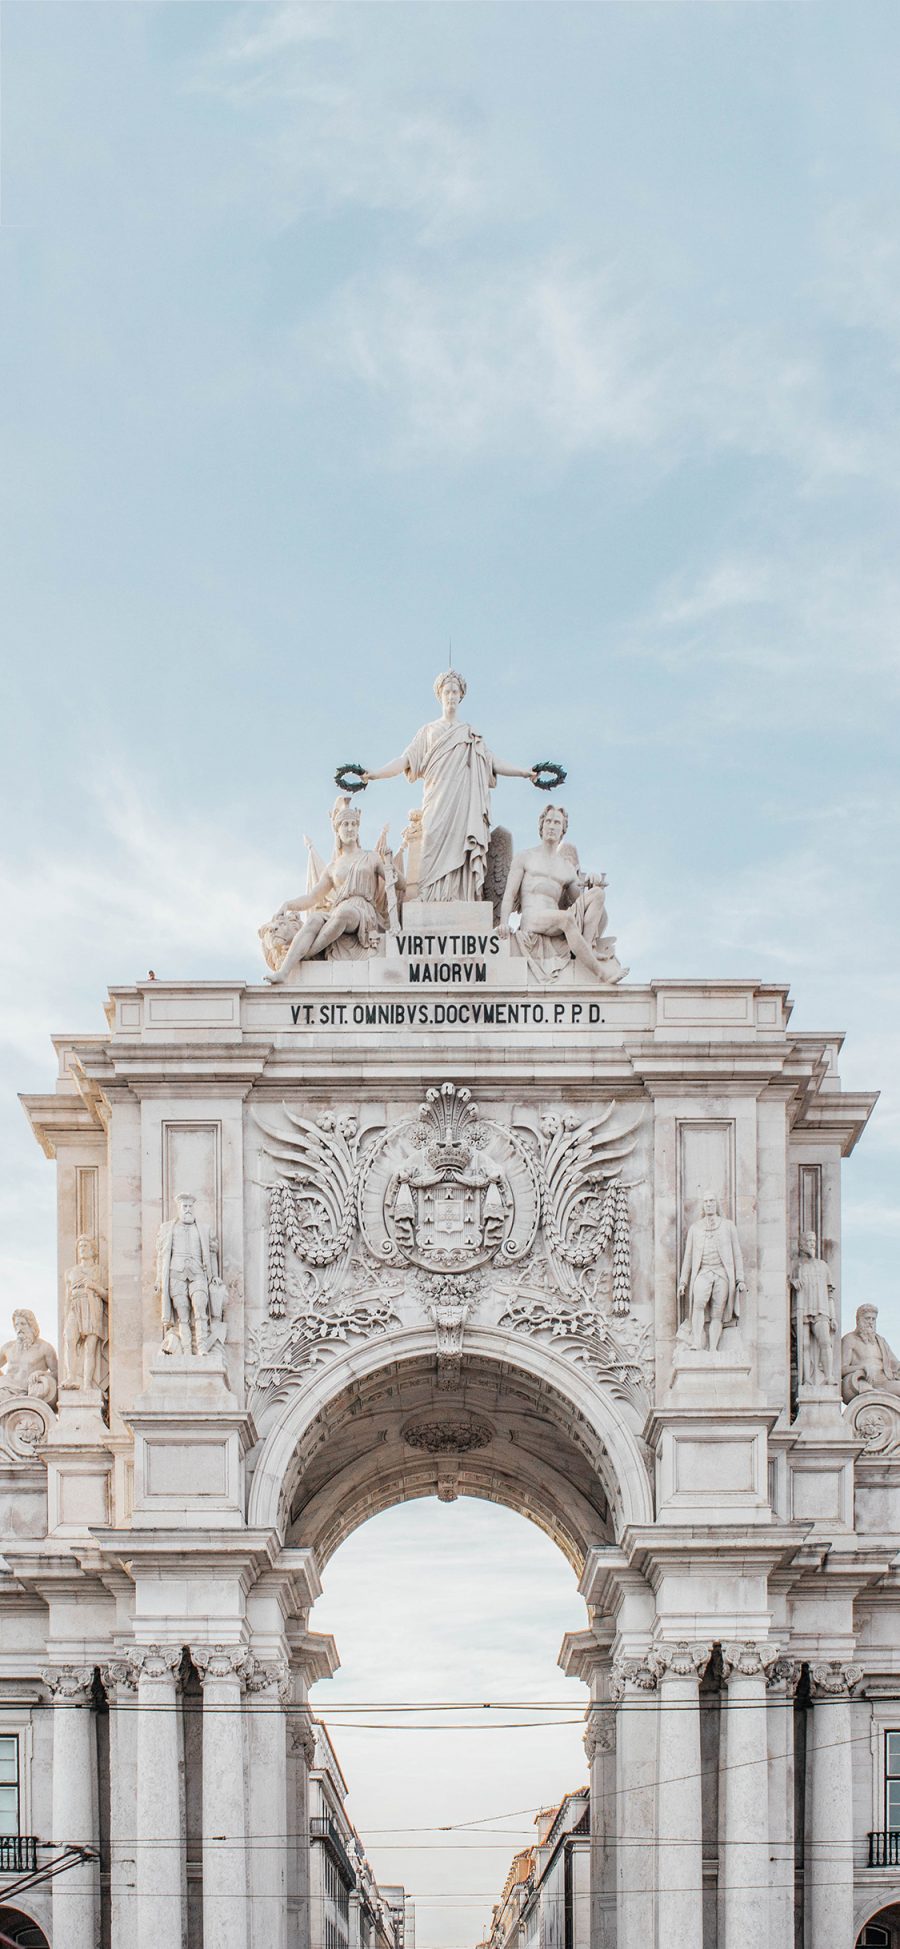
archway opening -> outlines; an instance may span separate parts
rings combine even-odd
[[[19,1949],[49,1949],[48,1939],[40,1926],[18,1908],[0,1907],[0,1942],[5,1938]]]
[[[900,1949],[900,1902],[892,1902],[871,1916],[857,1938],[856,1949]]]
[[[583,1741],[586,1689],[580,1680],[565,1678],[557,1663],[563,1637],[589,1625],[577,1584],[589,1549],[613,1542],[622,1486],[608,1444],[617,1433],[607,1400],[593,1414],[557,1361],[527,1368],[479,1348],[437,1357],[433,1343],[338,1381],[299,1431],[282,1479],[288,1544],[314,1550],[325,1588],[309,1626],[334,1636],[343,1667],[336,1679],[317,1683],[310,1702],[326,1723],[346,1786],[346,1808],[380,1880],[402,1881],[418,1901],[418,1949],[460,1949],[481,1939],[514,1857],[536,1841],[535,1815],[588,1786]]]
[[[359,1524],[393,1505],[431,1496],[447,1502],[464,1495],[506,1505],[547,1532],[579,1575],[589,1547],[613,1540],[618,1478],[595,1424],[550,1379],[506,1362],[470,1353],[441,1362],[431,1353],[388,1362],[342,1386],[309,1421],[294,1450],[286,1490],[289,1542],[315,1549],[320,1569]]]
[[[324,1720],[349,1788],[345,1805],[381,1886],[403,1884],[416,1906],[417,1949],[470,1949],[484,1937],[513,1858],[536,1842],[535,1815],[587,1785],[588,1772],[583,1747],[585,1686],[564,1676],[555,1662],[565,1631],[584,1628],[585,1616],[573,1568],[545,1531],[508,1508],[464,1493],[449,1504],[419,1485],[411,1501],[383,1509],[342,1541],[324,1575],[324,1591],[310,1619],[312,1629],[334,1634],[342,1662],[337,1675],[312,1687],[311,1706]]]

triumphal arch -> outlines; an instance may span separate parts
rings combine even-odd
[[[307,1949],[309,1685],[335,1668],[336,1648],[308,1622],[331,1553],[366,1516],[406,1497],[475,1495],[508,1504],[540,1524],[578,1570],[587,1616],[561,1657],[585,1682],[591,1793],[592,1942],[600,1949],[848,1949],[871,1919],[900,1901],[900,1729],[900,1368],[869,1311],[841,1322],[841,1164],[862,1134],[875,1098],[841,1088],[839,1034],[794,1031],[787,988],[746,977],[634,981],[611,929],[590,835],[569,832],[559,767],[504,763],[461,716],[465,684],[451,671],[437,681],[439,712],[391,765],[341,767],[330,842],[248,949],[248,974],[212,982],[151,979],[110,989],[104,1033],[58,1036],[56,1085],[24,1106],[58,1178],[59,1329],[21,1313],[0,1374],[3,1499],[0,1735],[18,1743],[23,1832],[93,1852],[20,1903],[58,1949]],[[397,846],[379,826],[379,778],[403,773],[423,789]]]

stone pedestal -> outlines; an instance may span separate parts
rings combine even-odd
[[[139,1673],[137,1707],[137,1832],[139,1840],[137,1867],[137,1949],[184,1949],[184,1878],[179,1759],[179,1725],[176,1673],[182,1655],[179,1647],[146,1646],[133,1655]]]
[[[47,1463],[48,1533],[59,1536],[87,1537],[92,1527],[105,1525],[110,1519],[110,1493],[113,1458],[106,1445],[109,1432],[102,1418],[102,1396],[98,1390],[60,1389],[56,1424],[48,1431],[43,1450]]]
[[[251,1418],[228,1388],[224,1356],[219,1348],[207,1355],[156,1355],[151,1365],[150,1385],[125,1419],[135,1434],[133,1527],[147,1529],[162,1524],[169,1528],[193,1529],[208,1523],[218,1528],[242,1527],[244,1516],[243,1459],[256,1436]]]
[[[720,1915],[724,1920],[724,1949],[760,1949],[768,1934],[769,1896],[768,1769],[765,1651],[753,1644],[723,1646],[723,1663],[727,1686],[725,1700],[724,1820],[720,1829]]]
[[[713,1415],[707,1406],[666,1407],[653,1413],[649,1435],[657,1454],[658,1520],[662,1523],[720,1524],[724,1521],[766,1525],[771,1521],[768,1486],[767,1435],[777,1417],[757,1408],[729,1405]]]
[[[249,1661],[242,1647],[192,1647],[192,1656],[203,1684],[202,1758],[203,1880],[203,1949],[248,1949],[248,1915],[247,1834],[244,1768],[244,1732],[242,1706],[242,1674]]]
[[[96,1793],[96,1755],[92,1701],[92,1673],[90,1667],[55,1667],[44,1675],[53,1699],[53,1744],[52,1809],[53,1839],[59,1848],[74,1844],[97,1850]],[[53,1940],[69,1949],[95,1949],[98,1938],[98,1901],[97,1857],[76,1864],[52,1882]]]

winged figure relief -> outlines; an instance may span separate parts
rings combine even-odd
[[[285,1315],[287,1302],[285,1247],[289,1245],[305,1268],[332,1269],[331,1288],[338,1288],[346,1271],[355,1239],[355,1202],[359,1165],[359,1125],[355,1116],[323,1111],[315,1122],[281,1105],[284,1122],[275,1128],[256,1111],[255,1119],[266,1139],[266,1152],[276,1171],[276,1180],[269,1188],[268,1265],[268,1308],[273,1318]]]
[[[543,1237],[548,1260],[563,1290],[592,1298],[589,1286],[601,1255],[612,1250],[612,1311],[620,1315],[628,1312],[631,1299],[631,1268],[628,1193],[621,1177],[623,1166],[634,1151],[643,1111],[620,1108],[614,1099],[595,1115],[585,1118],[574,1112],[554,1111],[543,1116],[536,1127],[530,1123],[537,1142]]]

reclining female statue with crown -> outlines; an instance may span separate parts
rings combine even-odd
[[[360,814],[344,795],[336,800],[330,816],[336,842],[330,863],[324,869],[310,846],[311,860],[321,869],[314,885],[306,893],[287,900],[259,933],[270,972],[265,980],[281,985],[301,961],[329,953],[341,959],[375,952],[396,910],[396,866],[386,844],[386,828],[375,850],[362,849],[359,842]]]

